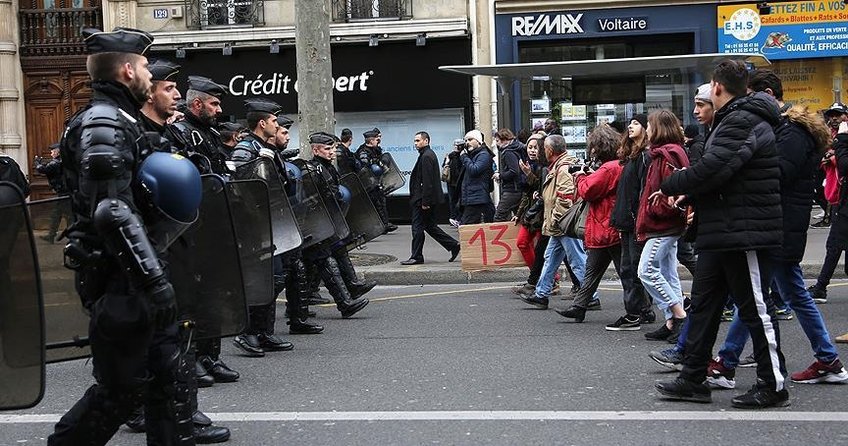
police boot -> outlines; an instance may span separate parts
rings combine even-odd
[[[204,356],[198,361],[210,376],[214,378],[214,382],[221,383],[228,383],[237,381],[241,375],[232,369],[219,359],[214,361],[211,356]],[[200,386],[199,380],[198,385]]]
[[[343,318],[349,318],[362,309],[369,303],[368,299],[364,297],[360,297],[354,300],[350,295],[339,270],[337,263],[333,257],[329,257],[320,262],[319,268],[319,272],[324,283],[332,295]]]
[[[319,305],[332,303],[331,301],[320,295],[319,289],[321,278],[321,274],[314,265],[306,266],[309,290],[308,296],[303,303],[306,305]]]
[[[186,443],[178,432],[175,404],[172,398],[153,402],[147,401],[144,412],[148,444],[194,446],[190,439]]]
[[[266,351],[287,351],[293,349],[293,344],[283,340],[274,334],[275,329],[276,311],[276,300],[272,303],[265,305],[263,311],[258,313],[260,318],[257,322],[256,328],[258,332],[258,337],[261,347]]]
[[[143,406],[138,406],[133,412],[130,417],[125,424],[129,428],[134,432],[139,433],[143,433],[146,429]]]
[[[195,363],[195,371],[197,383],[198,387],[204,388],[213,386],[215,382],[215,378],[207,372],[206,368],[205,368],[199,361]]]
[[[303,303],[309,292],[309,283],[305,272],[305,268],[302,261],[298,259],[297,261],[292,263],[285,290],[287,314],[289,318],[289,334],[317,334],[323,332],[323,327],[319,325],[308,322],[309,313],[308,308]]]
[[[250,334],[244,333],[236,336],[233,340],[233,344],[244,352],[248,357],[264,357],[265,353],[256,334]]]
[[[210,444],[226,442],[230,439],[230,430],[224,427],[211,425],[209,426],[194,425],[194,442],[197,444]]]
[[[356,299],[368,292],[376,286],[378,282],[371,280],[358,280],[354,267],[347,252],[341,251],[334,251],[333,256],[337,263],[342,277],[348,289],[352,299]]]

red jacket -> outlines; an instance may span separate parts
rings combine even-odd
[[[667,200],[662,200],[658,205],[651,205],[647,202],[650,195],[659,190],[662,181],[677,169],[689,167],[689,160],[683,148],[676,144],[667,144],[662,146],[648,148],[651,159],[651,163],[648,168],[645,184],[640,199],[636,224],[636,237],[638,241],[643,241],[649,238],[683,234],[686,223],[686,212],[668,205]]]
[[[619,179],[624,166],[617,160],[604,163],[597,171],[589,175],[577,175],[577,196],[589,202],[589,212],[587,216],[584,243],[586,248],[602,248],[614,246],[620,243],[620,236],[618,231],[610,225],[610,218],[616,199],[616,193]]]

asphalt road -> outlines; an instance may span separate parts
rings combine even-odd
[[[554,444],[738,444],[848,444],[846,385],[789,385],[792,403],[789,408],[755,412],[731,410],[730,399],[754,384],[754,370],[739,369],[736,390],[714,392],[712,405],[660,401],[652,386],[655,380],[673,377],[647,357],[649,350],[666,348],[667,344],[647,341],[640,332],[608,332],[602,327],[621,315],[622,305],[616,283],[602,284],[603,311],[589,313],[585,324],[571,324],[552,311],[533,310],[512,296],[506,284],[490,284],[377,287],[371,294],[373,301],[357,318],[343,321],[333,307],[315,308],[326,333],[312,336],[285,336],[295,343],[295,350],[256,358],[240,357],[228,339],[224,344],[224,359],[243,374],[240,382],[200,390],[200,409],[234,431],[229,445],[360,445],[487,444],[507,445]],[[56,419],[75,402],[92,381],[90,364],[82,360],[48,366],[46,399],[34,409],[0,414],[0,445],[43,444]],[[780,322],[789,371],[804,369],[813,360],[808,342],[795,321]],[[821,307],[833,337],[848,331],[848,282],[836,282],[830,289],[830,302]],[[144,445],[144,436],[122,429],[110,444]],[[278,332],[286,327],[280,319]]]

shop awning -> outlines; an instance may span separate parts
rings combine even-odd
[[[489,65],[461,65],[439,66],[440,70],[464,74],[516,79],[526,79],[545,76],[553,78],[582,77],[596,76],[603,77],[629,76],[654,73],[658,71],[678,69],[686,71],[707,73],[720,61],[728,58],[743,60],[758,67],[769,65],[769,60],[760,54],[733,54],[715,53],[711,54],[677,55],[667,56],[552,62],[524,63]]]

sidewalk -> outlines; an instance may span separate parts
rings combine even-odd
[[[404,266],[398,262],[409,258],[411,243],[411,227],[405,224],[393,232],[382,236],[370,242],[362,249],[351,251],[351,256],[357,268],[357,272],[384,285],[407,285],[504,282],[518,284],[526,281],[528,268],[510,268],[491,271],[461,271],[461,256],[453,264],[447,261],[451,255],[427,235],[424,250],[425,264]],[[815,279],[820,271],[825,253],[825,243],[829,229],[810,229],[808,233],[807,251],[801,265],[806,279]],[[846,278],[843,264],[841,260],[833,278]],[[450,226],[440,226],[450,235],[458,240],[458,231]],[[687,269],[680,267],[680,275],[682,279],[691,279]],[[611,266],[606,276],[614,278],[614,271]]]

